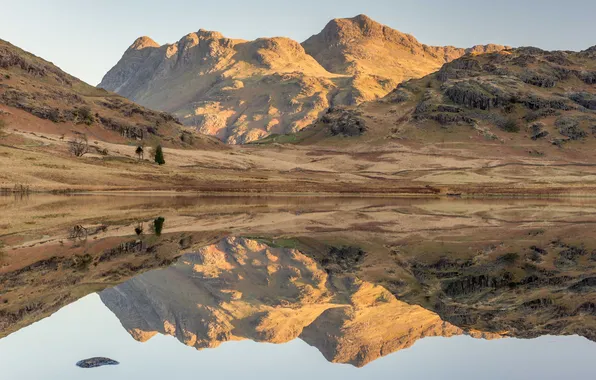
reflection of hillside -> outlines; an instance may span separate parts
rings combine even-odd
[[[34,244],[11,250],[11,260],[0,264],[0,338],[19,330],[50,315],[65,306],[87,295],[125,281],[136,275],[152,269],[168,266],[194,244],[201,246],[214,240],[218,236],[214,233],[172,234],[159,238],[147,236],[109,236],[112,230],[91,233],[89,228],[88,235],[45,244]],[[134,229],[130,227],[125,230],[129,232]]]
[[[328,360],[361,366],[379,357],[409,346],[424,336],[450,336],[464,333],[461,329],[442,321],[437,315],[418,306],[411,306],[398,300],[382,287],[358,280],[351,275],[329,276],[319,264],[296,249],[274,248],[254,240],[239,238],[228,238],[216,244],[202,248],[196,253],[183,256],[177,263],[166,269],[148,272],[114,288],[103,291],[100,295],[104,303],[113,311],[130,334],[139,341],[146,341],[157,333],[172,335],[185,344],[198,348],[215,347],[224,341],[246,339],[276,343],[283,343],[299,337],[319,349]]]
[[[384,287],[406,303],[419,305],[436,313],[444,320],[466,330],[471,329],[497,333],[518,338],[533,338],[544,335],[580,335],[596,342],[596,243],[592,223],[553,226],[538,229],[531,225],[512,228],[478,228],[462,235],[460,231],[442,231],[402,240],[394,244],[385,244],[381,247],[367,248],[362,260],[335,259],[333,247],[327,251],[314,250],[307,253],[317,259],[332,276],[348,272],[361,279]]]

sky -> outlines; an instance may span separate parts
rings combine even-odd
[[[330,19],[366,14],[377,21],[403,32],[413,34],[420,42],[432,45],[448,45],[468,47],[478,44],[495,43],[513,46],[535,46],[550,50],[582,50],[596,44],[596,23],[593,18],[596,13],[596,0],[501,0],[497,1],[457,0],[304,0],[297,1],[271,0],[227,0],[223,1],[179,0],[0,0],[2,19],[0,23],[0,38],[10,42],[57,65],[65,71],[93,85],[98,84],[105,73],[116,64],[124,52],[138,36],[148,35],[161,44],[175,42],[188,33],[203,29],[219,31],[227,37],[249,39],[261,37],[286,36],[301,42],[310,36],[319,32]]]
[[[65,307],[53,315],[0,340],[0,351],[2,380],[33,380],[37,379],[86,380],[104,379],[119,380],[139,379],[148,380],[185,379],[230,379],[263,380],[283,378],[287,380],[322,379],[360,380],[365,379],[457,379],[466,380],[487,379],[584,379],[593,377],[593,360],[596,354],[596,345],[587,339],[576,336],[559,337],[545,336],[533,340],[499,339],[490,341],[463,336],[448,338],[427,338],[417,341],[414,346],[376,360],[360,369],[344,364],[328,363],[317,349],[298,339],[285,344],[268,344],[249,341],[227,342],[216,348],[199,351],[178,342],[174,337],[157,335],[144,343],[135,341],[121,325],[119,321],[101,301],[96,293]],[[105,356],[118,361],[121,365],[92,369],[81,369],[75,366],[76,361],[96,356]]]

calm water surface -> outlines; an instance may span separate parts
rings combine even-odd
[[[581,379],[594,377],[596,322],[596,204],[587,200],[545,201],[517,201],[310,199],[167,198],[47,197],[31,199],[1,199],[11,218],[2,222],[7,233],[0,235],[0,343],[1,379],[175,379],[192,378],[305,379],[480,379]],[[75,367],[76,361],[97,356],[118,360],[120,365],[89,369]]]

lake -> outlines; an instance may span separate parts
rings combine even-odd
[[[2,361],[1,379],[149,379],[207,377],[354,379],[384,378],[427,379],[462,379],[592,378],[596,353],[596,199],[458,199],[267,197],[212,197],[124,194],[103,195],[0,197],[4,215],[0,223],[0,357]],[[75,365],[79,360],[104,356],[121,364],[83,370]]]

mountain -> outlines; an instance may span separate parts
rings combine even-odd
[[[2,114],[10,115],[33,128],[43,128],[44,132],[66,135],[77,133],[85,133],[91,137],[105,141],[118,142],[141,141],[148,145],[159,143],[177,147],[192,146],[203,147],[220,145],[215,139],[197,134],[181,125],[172,115],[147,109],[138,105],[119,95],[91,86],[64,72],[54,65],[0,39],[0,104],[6,107]],[[43,119],[51,122],[43,122],[38,119]]]
[[[183,344],[197,348],[214,348],[227,341],[246,339],[263,342],[282,343],[299,338],[320,350],[329,361],[350,364],[360,367],[380,357],[410,346],[418,339],[428,336],[449,336],[465,334],[463,330],[441,320],[437,315],[418,306],[412,306],[398,300],[382,287],[360,281],[347,275],[333,279],[313,260],[296,249],[270,246],[256,240],[230,237],[216,244],[201,248],[195,253],[186,255],[170,268],[146,273],[113,288],[102,291],[99,296],[109,309],[117,316],[124,327],[135,339],[144,342],[159,333],[174,336]],[[472,333],[475,337],[498,338],[497,334]]]
[[[277,134],[299,131],[316,120],[321,112],[328,108],[333,100],[342,96],[341,89],[348,78],[329,73],[304,51],[300,44],[287,38],[269,38],[247,41],[229,39],[216,32],[200,30],[196,33],[188,34],[175,44],[159,46],[147,37],[140,38],[126,51],[117,65],[106,74],[99,86],[111,90],[147,106],[173,112],[187,125],[195,126],[201,133],[213,135],[229,143],[242,143],[259,139],[273,133]]]
[[[145,106],[170,112],[179,117],[184,124],[196,127],[199,131],[233,144],[250,142],[271,135],[297,132],[309,126],[330,107],[338,105],[351,105],[386,95],[402,80],[425,75],[438,69],[443,63],[467,53],[465,49],[431,47],[418,43],[414,38],[379,24],[363,15],[352,19],[334,20],[318,35],[312,37],[302,45],[288,38],[263,38],[252,41],[229,39],[216,32],[201,30],[187,35],[175,44],[160,45],[148,37],[141,37],[130,46],[121,59],[104,77],[98,87],[116,92]],[[499,50],[501,46],[491,45],[472,49],[482,51]]]

